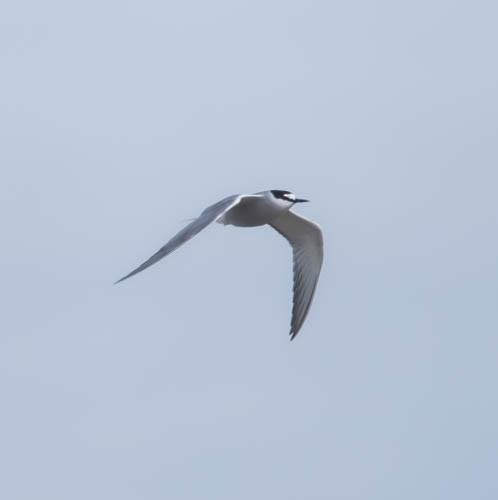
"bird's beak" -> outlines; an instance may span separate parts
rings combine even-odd
[[[311,200],[303,199],[296,199],[295,198],[294,203],[299,203],[308,202]]]

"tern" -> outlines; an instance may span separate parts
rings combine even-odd
[[[213,222],[242,227],[254,227],[268,224],[283,236],[290,243],[293,253],[293,303],[290,333],[291,340],[295,337],[301,328],[308,313],[313,299],[323,260],[323,237],[320,225],[292,211],[291,208],[296,204],[310,201],[298,198],[291,192],[284,190],[270,190],[251,194],[240,194],[229,196],[206,208],[200,215],[181,230],[153,255],[138,267],[115,283],[119,283],[144,270],[177,249]]]

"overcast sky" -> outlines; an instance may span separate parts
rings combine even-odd
[[[489,500],[498,498],[498,66],[496,62],[498,6],[490,1],[353,2],[228,0],[168,2],[156,0],[64,2],[5,1],[0,8],[0,253],[3,265],[0,289],[0,497],[11,500],[210,499]],[[291,253],[286,241],[270,228],[244,229],[214,225],[153,268],[116,287],[111,284],[153,253],[189,219],[223,196],[267,189],[286,189],[313,201],[297,209],[323,226],[327,252],[313,307],[297,339],[288,342],[291,302]]]

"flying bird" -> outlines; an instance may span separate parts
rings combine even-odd
[[[283,190],[270,190],[251,194],[240,194],[230,196],[206,208],[200,215],[181,230],[152,256],[138,267],[115,283],[121,282],[142,271],[174,251],[213,222],[242,227],[254,227],[268,224],[281,234],[290,243],[293,253],[293,303],[290,333],[291,340],[295,337],[301,328],[309,311],[314,295],[323,260],[323,236],[319,225],[291,210],[295,204],[310,201],[298,198],[291,192]]]

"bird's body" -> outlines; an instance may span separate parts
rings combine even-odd
[[[290,335],[291,339],[295,337],[302,325],[306,317],[313,298],[323,259],[323,239],[319,225],[289,210],[294,204],[307,201],[296,197],[288,191],[272,190],[251,194],[230,196],[206,208],[199,217],[195,219],[176,235],[155,254],[137,268],[118,281],[122,281],[142,271],[175,250],[212,222],[243,227],[254,227],[269,224],[289,241],[293,249],[294,275],[294,296]]]
[[[241,200],[220,216],[216,222],[226,225],[232,225],[242,227],[254,227],[269,224],[278,217],[289,210],[289,201],[276,199],[271,193],[271,191],[261,192],[254,195],[243,195]]]

